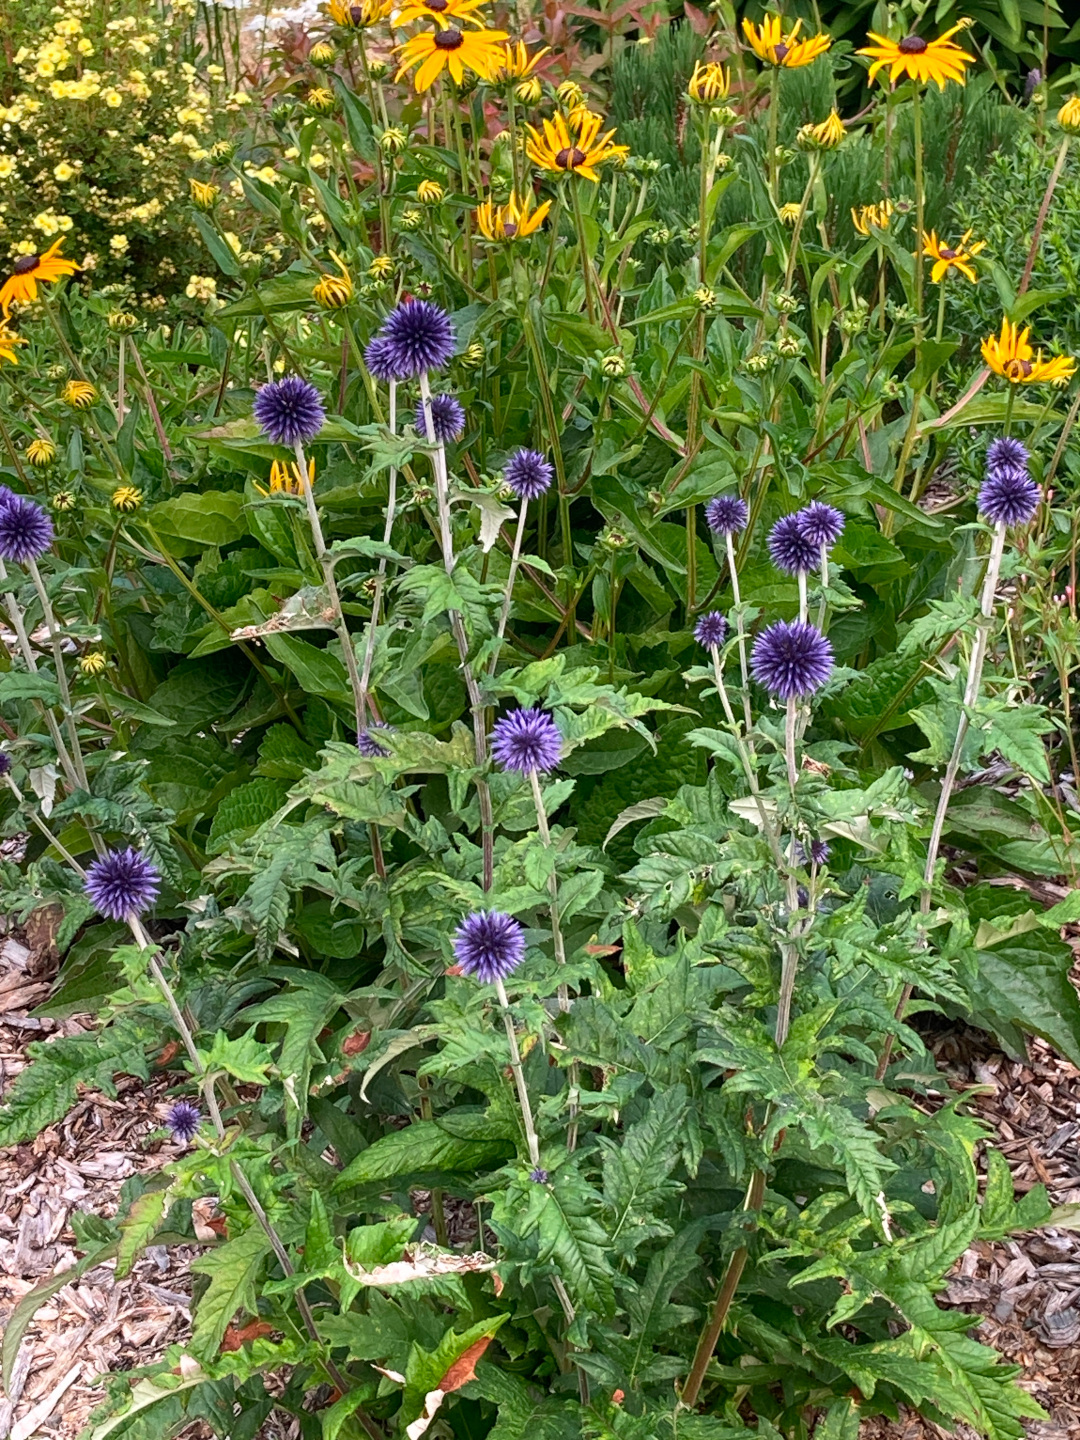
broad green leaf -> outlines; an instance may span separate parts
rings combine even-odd
[[[264,1262],[271,1249],[270,1242],[259,1225],[253,1223],[250,1228],[192,1263],[191,1269],[210,1276],[210,1283],[195,1312],[191,1349],[197,1357],[209,1360],[216,1356],[228,1325],[239,1310],[246,1315],[257,1313],[258,1303],[256,1283]]]
[[[244,498],[238,491],[207,491],[187,492],[154,505],[146,512],[146,518],[156,533],[167,539],[174,537],[201,546],[223,546],[234,542],[247,532]]]
[[[416,1121],[404,1129],[386,1134],[363,1151],[338,1177],[334,1188],[339,1191],[407,1175],[442,1173],[472,1174],[495,1165],[513,1153],[513,1145],[504,1139],[464,1139],[452,1134],[435,1121]]]

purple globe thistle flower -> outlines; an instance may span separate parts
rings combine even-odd
[[[445,443],[460,438],[464,431],[465,423],[465,412],[459,401],[451,393],[435,394],[431,400],[432,423],[436,442]],[[416,405],[415,426],[418,434],[426,438],[427,432],[424,405],[422,400]]]
[[[0,484],[0,506],[4,506],[17,497],[16,492],[12,491],[7,485]]]
[[[455,330],[448,314],[439,306],[429,300],[411,299],[398,304],[383,324],[378,336],[385,342],[385,359],[387,368],[392,371],[391,378],[402,380],[418,377],[425,372],[442,369],[453,355],[456,342]]]
[[[708,502],[705,511],[706,520],[711,530],[718,535],[727,536],[745,529],[749,516],[748,503],[737,496],[728,495],[716,497]]]
[[[547,1184],[550,1178],[549,1171],[541,1166],[536,1166],[530,1172],[528,1177],[533,1183],[542,1184]]]
[[[1011,465],[1001,465],[989,471],[978,496],[978,504],[981,514],[994,525],[1014,526],[1027,524],[1036,512],[1040,499],[1040,490],[1024,468]],[[4,523],[0,517],[0,535]]]
[[[12,768],[12,763],[11,758],[6,752],[0,751],[0,778],[9,774]]]
[[[826,863],[831,852],[828,842],[820,839],[815,839],[810,841],[808,848],[801,841],[796,843],[797,860],[802,864],[812,863],[816,865],[822,865]]]
[[[780,570],[790,574],[806,573],[816,568],[820,561],[820,545],[814,542],[803,530],[802,513],[798,512],[781,517],[773,527],[768,538],[768,549],[774,565]]]
[[[357,736],[357,746],[361,755],[366,758],[382,758],[387,756],[391,753],[378,739],[379,732],[386,734],[391,733],[395,727],[383,722],[375,721],[368,728],[359,732]]]
[[[524,958],[525,948],[524,930],[520,923],[508,915],[495,911],[470,913],[462,922],[454,937],[453,944],[455,958],[463,973],[486,983],[504,980],[514,971]]]
[[[521,447],[507,462],[504,469],[504,481],[520,499],[527,501],[535,500],[549,489],[554,479],[554,468],[540,452]]]
[[[189,1144],[197,1132],[201,1117],[198,1107],[186,1100],[179,1100],[166,1113],[165,1122],[174,1139],[183,1144]]]
[[[830,643],[813,624],[802,621],[789,622],[778,621],[757,636],[752,650],[751,667],[755,679],[773,696],[784,701],[810,695],[826,683],[833,668],[833,651]]]
[[[990,443],[987,450],[986,461],[987,469],[992,470],[1003,465],[1026,468],[1029,457],[1029,452],[1022,442],[1012,436],[999,436]]]
[[[254,416],[266,436],[276,444],[292,447],[298,442],[307,444],[317,436],[326,418],[325,406],[317,389],[309,382],[297,375],[288,375],[264,385],[257,391],[253,407]]]
[[[728,621],[718,610],[702,615],[695,626],[694,635],[698,643],[708,649],[717,648],[723,644],[728,630]]]
[[[822,501],[813,501],[798,514],[803,532],[810,541],[819,548],[835,544],[844,529],[845,517],[842,511]]]
[[[45,510],[29,498],[9,492],[10,498],[0,505],[0,559],[20,563],[37,560],[50,548],[54,537],[53,525]]]
[[[123,922],[130,913],[138,914],[147,909],[157,897],[160,888],[161,876],[156,867],[137,850],[131,847],[124,850],[112,850],[88,867],[84,886],[86,894],[99,912],[110,919]]]
[[[493,728],[491,748],[494,758],[503,769],[527,775],[534,770],[546,774],[558,765],[561,754],[561,737],[555,722],[549,714],[537,708],[519,708],[500,719]]]
[[[370,374],[377,380],[385,383],[397,379],[396,371],[391,362],[390,350],[386,340],[378,334],[369,341],[364,354],[365,364]]]

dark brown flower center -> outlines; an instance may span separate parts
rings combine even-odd
[[[558,168],[567,170],[572,169],[584,163],[586,155],[579,147],[561,149],[555,156],[555,163]]]
[[[360,26],[364,23],[364,11],[362,6],[358,5],[354,5],[350,7],[350,17],[353,25]]]
[[[898,48],[901,53],[911,55],[924,53],[928,48],[928,42],[922,37],[915,35],[909,35],[899,41]]]
[[[425,8],[435,13],[443,13],[449,6],[449,0],[424,0]]]
[[[939,258],[941,259],[950,261],[956,259],[959,253],[957,250],[949,248],[942,248],[939,252]]]
[[[1026,379],[1031,375],[1033,368],[1032,363],[1025,360],[1015,359],[1008,362],[1005,368],[1005,375],[1011,380]]]
[[[779,42],[774,48],[774,53],[777,63],[782,62],[790,52],[790,48],[785,42]]]
[[[25,275],[37,269],[41,262],[41,256],[38,254],[34,254],[20,257],[15,263],[13,267],[13,273],[16,275]]]
[[[518,225],[514,222],[510,221],[503,221],[502,228],[504,237],[508,239],[513,239],[517,233],[518,229]]]
[[[438,32],[434,35],[434,46],[442,50],[453,51],[463,46],[463,35],[460,29],[449,27]]]

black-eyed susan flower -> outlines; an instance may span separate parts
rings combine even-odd
[[[220,192],[220,188],[214,184],[200,181],[194,178],[189,178],[189,184],[190,196],[193,206],[198,210],[206,212],[212,209]]]
[[[384,153],[391,155],[399,154],[405,149],[408,143],[408,137],[406,131],[400,127],[393,126],[385,129],[379,137],[379,144]]]
[[[711,105],[728,96],[730,85],[730,77],[723,65],[717,62],[704,63],[697,61],[687,87],[688,96],[698,104]]]
[[[473,13],[485,4],[487,0],[405,0],[405,4],[395,15],[394,28],[402,28],[419,20],[430,19],[440,27],[444,28],[462,21],[484,28],[484,20]]]
[[[887,199],[877,204],[872,204],[850,209],[854,227],[859,234],[870,237],[871,227],[881,230],[887,230],[894,211],[894,206],[891,200]]]
[[[74,509],[77,503],[77,496],[72,490],[62,489],[50,495],[49,506],[56,511],[62,513]]]
[[[91,651],[82,656],[77,664],[81,675],[88,677],[95,677],[103,674],[107,667],[108,663],[106,655],[100,651]]]
[[[73,379],[66,383],[61,392],[62,401],[74,409],[85,409],[94,403],[97,397],[97,392],[94,386],[88,381]]]
[[[825,121],[815,124],[809,124],[800,128],[797,135],[797,142],[802,149],[821,151],[837,149],[844,139],[846,134],[844,123],[834,108]]]
[[[312,88],[308,93],[306,99],[307,106],[312,112],[322,115],[330,114],[334,110],[336,103],[336,98],[332,90],[321,86]]]
[[[320,41],[312,46],[308,57],[312,64],[319,67],[323,67],[332,63],[336,54],[335,46],[328,41]]]
[[[420,229],[423,224],[423,216],[420,210],[413,207],[407,207],[398,218],[399,227],[408,232],[414,232]]]
[[[387,280],[394,274],[395,266],[393,258],[387,254],[381,254],[373,257],[368,267],[368,275],[375,280]]]
[[[787,226],[792,227],[796,224],[801,210],[801,206],[793,201],[782,205],[779,210],[779,217],[782,223]]]
[[[137,316],[131,312],[119,309],[114,309],[109,311],[106,317],[106,322],[109,329],[116,333],[127,333],[136,328],[139,322]]]
[[[501,64],[498,79],[502,81],[522,81],[532,76],[539,61],[550,52],[550,47],[545,46],[530,53],[523,41],[509,42],[504,46],[504,58]]]
[[[560,103],[568,110],[572,111],[584,106],[585,102],[584,92],[578,83],[569,79],[557,85],[556,96]]]
[[[254,481],[255,487],[262,495],[285,494],[298,497],[304,495],[304,483],[299,466],[296,462],[283,462],[275,460],[272,464],[268,489]],[[307,485],[313,487],[315,478],[314,459],[308,459]]]
[[[349,3],[349,0],[328,0],[327,11],[332,21],[343,28],[366,29],[389,17],[393,9],[393,0],[360,0],[360,3]]]
[[[353,282],[343,261],[335,252],[331,252],[331,256],[338,268],[338,273],[322,272],[312,291],[313,297],[320,306],[326,309],[339,309],[347,305],[352,298],[354,291]]]
[[[888,68],[890,81],[894,82],[902,74],[919,84],[934,81],[943,92],[947,81],[953,80],[962,85],[966,82],[965,66],[974,63],[974,57],[952,41],[951,36],[967,28],[969,22],[964,21],[952,27],[932,42],[913,34],[896,41],[869,31],[868,38],[875,43],[859,49],[856,53],[874,60],[867,75],[871,83],[879,71]]]
[[[559,174],[577,174],[597,184],[599,178],[595,166],[610,160],[628,155],[628,146],[611,144],[614,129],[600,134],[603,118],[582,107],[572,112],[569,121],[557,112],[551,120],[543,120],[542,134],[531,125],[527,127],[529,138],[525,149],[529,157],[539,168]]]
[[[57,450],[55,444],[50,438],[39,436],[30,442],[26,448],[25,457],[29,464],[35,468],[44,469],[51,465],[56,458]]]
[[[118,486],[111,496],[111,503],[114,509],[123,514],[132,513],[141,507],[144,493],[137,487],[129,485]]]
[[[1057,114],[1057,124],[1069,134],[1080,134],[1080,96],[1074,95],[1065,102]]]
[[[416,193],[417,199],[424,205],[437,205],[443,200],[445,192],[443,187],[439,182],[429,179],[424,179],[419,182]]]
[[[514,97],[524,105],[534,105],[541,99],[543,92],[542,84],[538,76],[532,75],[518,82],[514,88]]]
[[[478,369],[484,362],[486,357],[484,345],[481,341],[471,341],[459,357],[459,364],[466,370]]]
[[[954,268],[974,284],[977,280],[977,274],[970,261],[985,247],[985,240],[968,245],[972,232],[970,228],[953,248],[939,241],[935,230],[923,235],[922,255],[932,257],[935,262],[931,275],[932,283],[941,282]]]
[[[12,268],[12,272],[0,288],[0,306],[6,319],[14,302],[31,303],[37,299],[37,287],[39,283],[52,283],[77,272],[79,267],[73,262],[63,258],[59,253],[64,238],[60,236],[46,252],[23,255],[16,260]]]
[[[825,34],[799,39],[802,21],[798,20],[787,34],[783,34],[783,21],[779,15],[766,15],[759,26],[744,17],[742,23],[743,32],[752,50],[764,63],[783,68],[799,68],[811,63],[831,47],[831,37]]]
[[[489,240],[500,242],[509,242],[526,237],[540,228],[551,207],[551,201],[545,201],[534,209],[532,197],[527,194],[521,202],[516,195],[512,194],[505,205],[497,205],[489,199],[481,203],[476,210],[476,220],[481,233]]]
[[[1022,329],[1003,318],[1000,335],[992,335],[983,340],[981,350],[984,361],[991,370],[1014,384],[1045,382],[1064,385],[1076,370],[1076,361],[1073,357],[1059,356],[1044,361],[1042,351],[1034,352],[1029,342],[1030,327]]]
[[[15,347],[26,343],[25,339],[12,330],[6,324],[0,324],[0,360],[17,366],[18,360]]]
[[[445,69],[456,84],[461,85],[467,69],[486,81],[496,77],[504,57],[503,42],[509,37],[505,31],[482,29],[468,32],[455,24],[416,35],[397,48],[401,56],[401,62],[395,78],[399,79],[415,66],[419,66],[414,79],[415,89],[421,93],[428,90]]]

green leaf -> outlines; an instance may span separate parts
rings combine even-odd
[[[240,492],[207,490],[199,492],[187,492],[156,504],[145,513],[155,532],[167,538],[173,537],[202,546],[222,546],[233,543],[247,532],[244,497]]]
[[[133,1202],[121,1226],[121,1234],[115,1271],[117,1278],[122,1278],[129,1274],[137,1257],[152,1240],[160,1225],[169,1195],[168,1187],[153,1190],[147,1190]]]
[[[261,1085],[267,1082],[267,1072],[273,1063],[270,1048],[255,1039],[253,1026],[251,1031],[235,1039],[230,1038],[224,1031],[217,1031],[209,1052],[200,1052],[204,1067],[209,1072],[226,1073],[242,1083]]]
[[[210,1276],[210,1283],[195,1312],[191,1349],[198,1358],[208,1360],[217,1355],[227,1327],[237,1313],[256,1314],[258,1307],[257,1280],[271,1244],[260,1226],[254,1223],[250,1228],[192,1263],[192,1271]]]
[[[232,278],[238,277],[241,273],[237,255],[227,241],[220,235],[207,216],[196,211],[192,211],[190,217],[194,222],[213,259],[224,274]]]
[[[207,854],[214,855],[235,847],[262,824],[271,819],[284,803],[288,793],[288,783],[282,780],[270,778],[257,778],[232,790],[220,803],[213,819],[207,844]]]
[[[1044,743],[1041,737],[1053,729],[1053,724],[1040,705],[1022,704],[1009,707],[1003,705],[983,706],[980,710],[977,721],[982,738],[982,754],[986,755],[996,750],[1008,761],[1028,776],[1042,784],[1050,784],[1050,776]]]
[[[400,1413],[403,1433],[422,1415],[434,1413],[440,1402],[434,1402],[427,1408],[432,1392],[447,1393],[460,1387],[460,1377],[450,1375],[452,1367],[468,1353],[490,1339],[510,1316],[505,1313],[482,1320],[460,1333],[450,1329],[445,1332],[434,1351],[427,1351],[415,1343],[411,1346],[405,1369],[406,1384]]]
[[[464,1139],[452,1134],[435,1121],[417,1121],[402,1130],[384,1135],[365,1150],[338,1176],[334,1188],[338,1191],[388,1180],[400,1176],[441,1173],[469,1174],[487,1169],[513,1154],[514,1145],[503,1139]]]
[[[684,1085],[674,1085],[654,1096],[644,1117],[625,1130],[619,1142],[607,1136],[596,1137],[603,1155],[603,1204],[608,1215],[609,1243],[621,1258],[632,1260],[640,1243],[671,1233],[667,1224],[655,1218],[668,1201],[684,1187],[669,1178],[679,1159],[688,1100]]]
[[[17,702],[23,700],[38,700],[49,706],[59,705],[62,697],[58,683],[45,674],[14,671],[9,671],[0,675],[0,704]]]
[[[317,1044],[317,1039],[345,998],[336,987],[317,973],[303,974],[297,974],[298,985],[245,1011],[245,1018],[250,1024],[282,1023],[286,1028],[279,1052],[277,1066],[285,1096],[286,1133],[290,1140],[297,1140],[307,1112],[307,1101],[312,1065],[324,1058]]]
[[[267,649],[278,662],[288,667],[302,688],[308,693],[351,706],[352,696],[345,665],[333,654],[291,634],[266,634],[264,641]]]
[[[576,1307],[610,1314],[614,1305],[614,1280],[606,1231],[599,1222],[600,1196],[572,1169],[564,1169],[555,1173],[549,1186],[536,1187],[529,1210],[520,1222],[523,1235],[537,1233],[540,1262],[551,1262],[562,1279]]]

